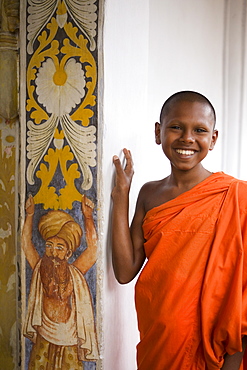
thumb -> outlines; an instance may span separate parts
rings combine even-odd
[[[119,157],[116,155],[114,155],[113,158],[113,163],[115,166],[116,170],[119,170],[120,168],[121,166],[122,168]]]

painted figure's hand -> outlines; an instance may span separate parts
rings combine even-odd
[[[93,211],[95,206],[93,202],[84,195],[83,194],[81,203],[82,211],[84,219],[84,224],[86,240],[87,247],[72,264],[80,270],[82,274],[85,274],[92,266],[96,261],[97,259],[97,235],[93,217]]]
[[[116,194],[116,193],[124,191],[125,192],[129,192],[131,184],[132,179],[134,174],[133,163],[132,159],[131,152],[125,148],[123,150],[126,162],[125,168],[123,168],[121,164],[120,159],[116,156],[113,157],[113,162],[115,166],[116,171],[115,186],[113,189],[112,194],[113,199]]]
[[[34,200],[32,196],[33,195],[29,195],[29,196],[26,202],[25,207],[26,213],[29,215],[33,215],[34,213],[35,207]]]
[[[33,216],[35,211],[35,205],[33,197],[30,194],[28,198],[26,201],[25,206],[26,214],[25,221],[23,225],[21,243],[22,248],[29,263],[33,270],[40,259],[40,257],[32,241],[33,220]]]
[[[82,200],[81,204],[83,216],[86,218],[92,217],[92,213],[94,208],[94,203],[88,198],[84,195],[82,195]]]

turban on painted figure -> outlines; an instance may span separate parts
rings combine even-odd
[[[49,211],[48,213],[41,217],[38,227],[40,233],[43,239],[46,240],[52,237],[56,236],[64,240],[67,244],[69,249],[73,252],[79,247],[82,235],[82,230],[80,226],[68,213],[61,211]]]

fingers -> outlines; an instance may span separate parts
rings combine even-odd
[[[119,157],[116,155],[114,155],[113,158],[113,162],[116,166],[119,162],[120,163]]]
[[[25,207],[26,209],[34,204],[34,202],[33,198],[31,194],[29,194],[28,198],[27,198]]]
[[[126,172],[132,173],[133,171],[133,162],[131,153],[129,149],[124,148],[123,151],[125,157],[126,163],[124,170]],[[118,172],[123,170],[122,167],[119,157],[116,155],[114,155],[113,158],[113,162],[116,168],[117,173]]]
[[[131,154],[130,150],[129,150],[125,148],[123,150],[124,156],[125,154],[126,159],[129,158],[131,158]]]
[[[129,150],[125,148],[123,150],[125,156],[126,162],[125,171],[128,171],[133,172],[133,163],[132,156],[130,150]]]
[[[114,155],[113,158],[113,162],[115,166],[116,173],[115,180],[115,185],[112,192],[112,197],[114,198],[115,196],[123,191],[126,193],[126,191],[129,192],[134,172],[133,167],[133,163],[131,153],[128,149],[124,148],[123,151],[125,158],[126,163],[124,169],[121,162],[118,156]]]
[[[91,207],[89,208],[94,209],[94,205],[93,201],[88,198],[84,195],[82,195],[82,203],[86,206]]]
[[[30,193],[26,201],[25,205],[25,209],[27,213],[27,214],[32,215],[34,214],[34,209],[35,205],[34,204],[34,200],[31,194]]]
[[[29,197],[26,201],[25,208],[26,209],[31,205]]]
[[[89,208],[94,209],[94,204],[90,199],[86,198],[86,203],[85,201],[86,206],[91,207]]]
[[[117,174],[118,174],[123,171],[120,160],[118,156],[114,155],[113,158],[113,163],[114,163]]]

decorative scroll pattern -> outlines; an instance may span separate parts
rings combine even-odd
[[[97,9],[95,0],[87,1],[39,1],[30,0],[28,10],[28,41],[27,51],[31,55],[27,70],[27,112],[30,112],[27,124],[27,157],[29,161],[27,169],[27,180],[30,185],[35,185],[35,177],[41,178],[41,186],[35,197],[35,203],[43,203],[45,208],[64,209],[72,207],[72,202],[79,199],[79,191],[71,177],[73,173],[74,180],[79,177],[74,168],[76,162],[82,177],[81,189],[85,191],[91,189],[93,183],[92,168],[96,166],[96,126],[89,123],[95,116],[96,97],[95,92],[97,80],[97,70],[95,58],[91,51],[95,50],[96,46],[95,38],[96,32]],[[65,179],[69,176],[70,180],[63,189],[53,189],[47,181],[47,173],[51,181],[55,177],[58,166],[63,169],[63,174]],[[64,155],[60,155],[58,151],[62,151]],[[68,21],[69,14],[72,19]]]

